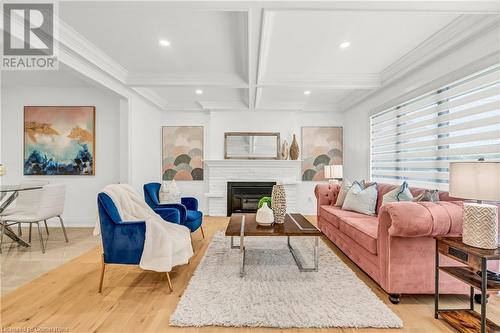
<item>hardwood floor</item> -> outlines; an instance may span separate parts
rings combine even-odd
[[[36,328],[43,327],[52,331],[67,332],[177,332],[185,333],[238,332],[246,333],[273,332],[363,332],[367,333],[398,332],[426,333],[433,332],[455,332],[442,321],[433,319],[433,296],[404,296],[398,306],[390,304],[385,293],[369,278],[347,259],[326,238],[325,241],[356,273],[404,322],[404,329],[398,330],[341,328],[337,329],[280,329],[258,328],[223,328],[217,327],[185,328],[169,327],[169,318],[188,283],[191,276],[203,255],[214,233],[224,229],[228,219],[222,218],[205,217],[204,225],[206,238],[202,241],[200,231],[193,235],[195,254],[189,265],[175,268],[171,275],[174,292],[169,292],[166,275],[161,273],[142,271],[138,267],[109,265],[106,272],[102,294],[97,294],[99,275],[101,249],[98,247],[47,273],[0,299],[1,315],[0,324],[4,332],[13,331],[18,328]],[[489,318],[500,323],[500,297],[492,296],[488,305]],[[454,306],[467,304],[467,298],[459,296],[443,296],[444,305]]]

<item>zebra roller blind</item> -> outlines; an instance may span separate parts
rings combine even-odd
[[[491,161],[500,161],[500,64],[441,88],[371,116],[370,120],[371,142],[371,179],[378,182],[389,183],[399,183],[407,179],[411,186],[448,190],[448,173],[449,163],[453,161],[474,160],[481,158]]]

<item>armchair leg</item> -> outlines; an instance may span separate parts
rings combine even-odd
[[[31,243],[32,237],[32,223],[29,223],[29,236],[28,243]]]
[[[173,292],[173,289],[170,277],[169,272],[166,272],[168,285],[169,287],[170,292]]]
[[[200,228],[202,235],[203,240],[205,237],[203,226],[201,224]]]
[[[22,234],[21,223],[18,223],[18,235],[21,236],[22,236]]]
[[[98,292],[101,293],[102,293],[103,280],[104,278],[105,269],[104,254],[102,254],[101,257],[101,270],[100,277],[99,288]]]

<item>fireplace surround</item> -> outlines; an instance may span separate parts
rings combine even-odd
[[[265,196],[271,196],[273,186],[277,182],[257,182],[253,181],[249,182],[231,182],[227,182],[227,216],[231,216],[232,213],[249,213],[256,212],[258,207],[258,203],[261,198]]]

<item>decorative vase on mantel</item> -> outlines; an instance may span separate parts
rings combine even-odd
[[[289,146],[287,141],[285,139],[284,141],[281,148],[280,156],[281,160],[287,160],[289,155]]]
[[[278,224],[283,224],[285,220],[286,208],[286,195],[284,185],[278,184],[273,186],[272,191],[272,207],[274,218],[274,222]]]
[[[299,156],[299,147],[296,139],[296,135],[294,133],[293,138],[290,148],[290,159],[293,160],[297,160]]]

